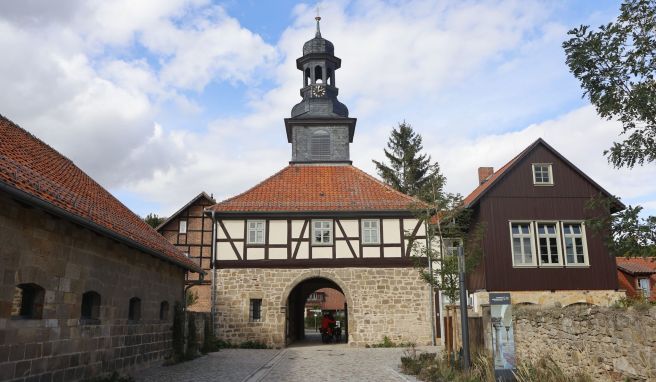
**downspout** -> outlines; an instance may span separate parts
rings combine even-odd
[[[436,322],[435,311],[434,288],[432,284],[429,283],[429,304],[430,310],[431,332],[431,340],[432,346],[436,346],[436,333],[435,320]],[[433,274],[432,264],[432,260],[430,256],[432,237],[429,236],[429,229],[427,219],[424,223],[425,226],[426,238],[427,258],[428,262],[428,269],[431,275]]]
[[[215,329],[216,301],[216,279],[217,275],[216,268],[216,232],[217,230],[215,216],[215,211],[210,211],[211,215],[212,223],[212,233],[211,238],[212,242],[211,249],[211,259],[212,257],[211,265],[212,269],[211,292],[211,315],[210,322],[213,333]]]

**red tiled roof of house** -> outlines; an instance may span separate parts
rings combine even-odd
[[[139,217],[126,207],[67,158],[34,136],[4,117],[0,115],[0,186],[4,185],[9,191],[16,192],[27,200],[35,197],[48,208],[85,223],[92,229],[96,228],[100,234],[114,234],[116,239],[122,239],[126,244],[141,247],[152,254],[189,270],[202,271],[200,267],[185,256]]]
[[[617,268],[631,275],[643,275],[656,274],[656,258],[616,258]]]
[[[216,204],[209,209],[219,212],[307,212],[330,211],[408,211],[415,207],[423,205],[421,201],[397,191],[389,186],[351,165],[298,165],[292,164],[245,192]]]

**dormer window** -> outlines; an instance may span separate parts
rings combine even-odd
[[[533,179],[534,185],[554,185],[553,181],[552,164],[536,163],[532,164],[533,175]]]

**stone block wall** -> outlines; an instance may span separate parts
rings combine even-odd
[[[74,381],[108,371],[123,371],[161,359],[171,352],[171,331],[174,303],[182,299],[185,272],[180,268],[111,240],[43,211],[22,205],[0,193],[0,319],[0,380]],[[18,319],[12,316],[16,285],[24,283],[34,283],[45,289],[45,295],[42,318],[38,319]],[[85,324],[80,321],[82,296],[86,291],[96,291],[101,297],[99,320]],[[141,320],[134,322],[128,322],[129,299],[133,297],[141,298]],[[160,303],[167,300],[169,307],[168,316],[160,321]]]
[[[287,299],[293,288],[301,282],[316,277],[326,278],[340,286],[347,300],[349,345],[362,346],[381,342],[386,335],[393,341],[412,342],[421,345],[431,344],[430,306],[428,286],[420,278],[417,270],[410,268],[338,268],[282,269],[251,268],[247,269],[222,269],[217,272],[217,311],[216,334],[218,338],[237,343],[249,340],[259,341],[273,347],[285,347],[285,331],[287,308]],[[262,322],[249,322],[249,299],[262,299]]]
[[[518,359],[535,361],[544,355],[549,356],[566,372],[572,374],[578,371],[586,372],[596,380],[622,380],[627,377],[636,380],[656,380],[656,308],[637,310],[633,308],[628,309],[618,309],[603,307],[573,306],[562,308],[514,307],[515,343]]]

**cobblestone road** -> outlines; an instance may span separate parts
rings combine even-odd
[[[281,350],[260,350],[230,349],[210,354],[193,361],[167,367],[155,367],[144,370],[134,375],[136,381],[153,382],[194,381],[250,382],[261,381],[305,381],[309,380],[332,381],[374,381],[378,382],[397,381],[416,381],[414,378],[401,374],[398,367],[404,348],[378,349],[354,348],[343,344],[323,345],[309,344],[311,345],[292,347]],[[424,348],[421,350],[438,351],[434,348]]]

